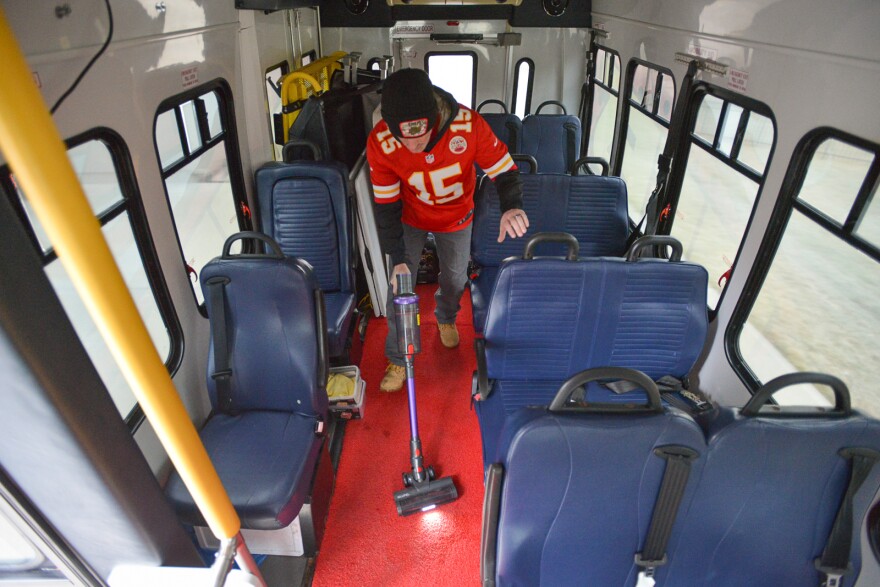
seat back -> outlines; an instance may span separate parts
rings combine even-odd
[[[244,255],[229,255],[229,247],[233,240],[260,233],[240,233],[230,238],[224,246],[224,254],[204,265],[200,277],[212,330],[212,338],[209,352],[207,385],[213,406],[218,407],[217,359],[224,353],[231,373],[228,377],[230,401],[229,412],[274,411],[296,413],[326,419],[328,402],[325,385],[327,376],[326,339],[321,292],[308,263],[282,254],[273,242],[270,254]],[[225,330],[225,349],[217,348],[215,332],[219,326]],[[215,287],[222,287],[219,298],[216,293]]]
[[[628,233],[627,192],[625,183],[621,178],[591,175],[574,176],[552,173],[521,174],[523,189],[523,208],[529,218],[530,224],[524,238],[528,238],[539,232],[568,232],[578,239],[581,257],[618,256],[625,254]],[[497,242],[501,214],[499,198],[494,184],[491,180],[482,182],[475,202],[474,225],[471,248],[472,259],[481,267],[498,267],[505,258],[522,255],[524,243],[521,239],[506,238],[501,244]],[[549,247],[536,250],[538,255],[563,254],[562,247]]]
[[[510,154],[521,153],[522,122],[518,116],[508,112],[505,104],[499,100],[490,99],[484,101],[479,104],[476,110],[486,121],[497,138],[506,144]],[[485,113],[481,112],[482,108],[489,104],[493,104],[500,105],[503,111],[499,113]]]
[[[306,260],[312,266],[321,288],[326,292],[353,291],[351,236],[347,173],[344,164],[332,161],[301,161],[290,163],[269,163],[258,169],[255,175],[262,231],[277,242],[284,254]]]
[[[541,172],[562,173],[570,173],[575,163],[579,158],[581,137],[581,127],[579,117],[565,114],[565,109],[559,102],[549,101],[540,105],[534,114],[527,115],[522,122],[521,152],[535,157],[538,162],[538,167]],[[564,114],[540,114],[542,107],[553,104],[561,107]]]
[[[795,409],[772,406],[759,410],[774,390],[790,383],[830,382],[827,375],[801,373],[781,377],[765,385],[770,394],[759,393],[742,409],[723,408],[708,428],[707,462],[694,499],[682,522],[682,540],[687,542],[665,568],[658,569],[658,584],[736,586],[819,585],[822,579],[814,561],[821,557],[850,481],[852,466],[845,449],[868,449],[880,456],[880,422],[851,410],[845,386],[835,378],[829,378],[837,396],[836,409]],[[853,585],[861,567],[862,528],[872,501],[880,486],[880,466],[875,465],[852,501],[851,546],[847,552],[852,569],[842,584]]]
[[[705,268],[695,264],[654,259],[626,260],[619,258],[584,259],[577,261],[535,258],[508,261],[501,268],[489,306],[485,333],[488,376],[493,379],[537,379],[561,381],[581,370],[599,366],[618,366],[641,370],[655,380],[665,375],[681,377],[689,372],[702,350],[707,330],[706,291],[708,277]]]
[[[654,450],[675,447],[693,451],[697,456],[691,463],[690,480],[699,478],[706,446],[701,429],[690,417],[674,408],[642,411],[640,406],[631,410],[584,412],[557,409],[526,408],[517,412],[507,423],[499,451],[501,465],[490,468],[484,511],[496,516],[484,514],[483,579],[493,578],[496,585],[634,585],[639,570],[633,559],[643,549],[667,463]],[[693,494],[692,483],[687,483],[679,511],[686,509]],[[654,386],[654,400],[659,407],[659,394]],[[496,484],[493,475],[501,475],[500,483]]]
[[[708,319],[706,306],[707,272],[703,267],[687,262],[652,259],[593,258],[572,261],[555,258],[512,259],[502,264],[488,306],[484,335],[486,377],[493,387],[488,397],[476,403],[486,465],[495,457],[498,438],[506,420],[520,407],[548,404],[563,381],[583,369],[608,366],[638,369],[656,381],[663,376],[686,377],[699,357],[706,339]],[[638,391],[619,394],[593,383],[589,391],[594,401],[625,404],[641,397]]]
[[[323,441],[324,424],[328,417],[326,331],[322,293],[307,262],[283,255],[278,244],[259,232],[233,234],[225,243],[222,255],[205,265],[200,276],[212,332],[208,361],[208,390],[214,410],[198,435],[240,519],[243,529],[275,530],[289,526],[308,499],[312,492]],[[169,478],[165,491],[184,523],[201,527],[207,523],[179,474],[175,471]],[[230,246],[235,240],[254,237],[267,247],[268,253],[230,255]],[[285,544],[281,552],[290,555],[301,554],[293,544]]]
[[[567,232],[575,236],[579,244],[581,257],[618,256],[625,252],[628,235],[627,194],[625,182],[620,178],[590,175],[576,176],[557,174],[522,174],[523,190],[523,208],[529,217],[530,225],[524,237],[515,239],[507,238],[501,243],[497,242],[501,213],[497,192],[492,181],[483,181],[476,199],[471,249],[472,261],[482,269],[479,276],[472,281],[471,288],[475,330],[482,331],[489,300],[499,266],[504,259],[522,255],[525,240],[540,232]],[[545,242],[536,249],[537,255],[564,255],[564,246]]]

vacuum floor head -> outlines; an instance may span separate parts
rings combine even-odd
[[[458,496],[457,489],[451,477],[446,477],[417,484],[394,493],[394,498],[399,516],[405,516],[422,511],[428,511],[438,506],[455,500]]]

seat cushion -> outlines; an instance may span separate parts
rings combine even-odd
[[[634,563],[634,554],[642,550],[665,469],[665,461],[654,454],[654,448],[671,445],[688,447],[701,455],[705,453],[705,442],[699,426],[685,414],[673,410],[658,414],[555,414],[536,409],[519,410],[509,422],[499,446],[504,475],[499,512],[496,557],[496,585],[634,585],[638,569]],[[681,502],[682,511],[687,508],[694,492],[690,482]],[[692,462],[691,477],[698,479],[704,458]]]
[[[315,433],[315,419],[292,413],[260,411],[235,415],[217,414],[211,417],[200,432],[200,437],[239,516],[243,528],[267,530],[283,528],[290,524],[297,515],[308,496],[311,482],[323,439]],[[205,525],[205,521],[179,475],[175,471],[168,482],[166,493],[184,522],[193,525]]]
[[[329,356],[334,357],[341,355],[345,350],[345,345],[355,305],[355,295],[350,292],[325,292],[324,296],[327,324],[327,339]]]
[[[470,280],[469,286],[471,297],[473,316],[473,323],[475,332],[480,333],[484,330],[489,300],[499,271],[498,267],[482,267],[478,276]]]

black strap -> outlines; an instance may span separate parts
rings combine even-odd
[[[642,551],[635,554],[635,564],[643,569],[645,576],[653,577],[655,568],[667,563],[666,548],[690,474],[691,461],[699,456],[697,452],[685,446],[668,445],[654,449],[655,455],[666,460],[666,466],[647,535]]]
[[[676,377],[669,375],[664,375],[655,381],[661,393],[672,393],[679,392],[687,387],[685,381]],[[631,381],[621,379],[612,381],[602,381],[602,385],[617,394],[626,393],[636,389],[641,389],[639,385]]]
[[[230,381],[232,373],[230,365],[230,350],[228,345],[225,310],[225,285],[231,281],[228,277],[218,276],[210,279],[206,282],[211,308],[210,322],[214,352],[214,372],[210,375],[215,382],[218,402],[217,411],[225,413],[230,412],[232,405],[231,388]]]
[[[492,382],[488,379],[488,375],[485,346],[485,338],[475,338],[474,343],[477,365],[475,383],[472,390],[472,402],[479,401],[484,401],[488,398],[492,391]]]
[[[567,154],[565,164],[565,173],[573,173],[574,162],[578,160],[578,149],[579,147],[576,136],[577,130],[577,126],[573,123],[568,122],[563,125],[566,135]]]
[[[516,153],[519,149],[518,150],[519,140],[519,135],[517,127],[515,123],[509,120],[504,124],[508,131],[508,149],[510,154]]]
[[[847,490],[842,501],[821,557],[815,560],[815,566],[823,575],[820,585],[824,587],[839,587],[841,578],[851,570],[849,558],[852,545],[852,534],[854,522],[853,515],[853,498],[868,476],[880,457],[880,453],[871,449],[863,448],[847,448],[840,451],[840,455],[851,462],[851,470]]]
[[[638,227],[642,226],[642,221],[646,221],[645,234],[655,234],[659,223],[659,217],[658,204],[664,200],[670,168],[681,131],[686,105],[697,69],[697,61],[693,60],[688,65],[687,72],[682,82],[681,90],[674,108],[663,152],[658,156],[658,170],[655,187],[647,203],[645,215],[639,222]]]
[[[503,466],[499,463],[495,463],[489,466],[486,476],[481,538],[480,557],[480,563],[481,583],[483,587],[495,587],[497,539],[500,512],[502,484],[504,475]]]
[[[687,378],[680,379],[670,375],[665,375],[655,381],[662,398],[669,404],[691,415],[696,415],[714,409],[712,402],[700,390],[690,390]],[[633,382],[625,380],[601,381],[602,386],[618,394],[626,393],[641,388]],[[583,399],[583,390],[581,390],[580,399]]]

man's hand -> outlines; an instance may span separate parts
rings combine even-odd
[[[390,279],[391,280],[392,292],[395,296],[397,293],[397,276],[411,273],[406,263],[402,263],[394,266],[392,272]]]
[[[525,212],[521,209],[512,209],[505,212],[502,216],[500,222],[500,229],[498,243],[503,242],[506,236],[513,238],[524,236],[529,226],[529,221]]]

